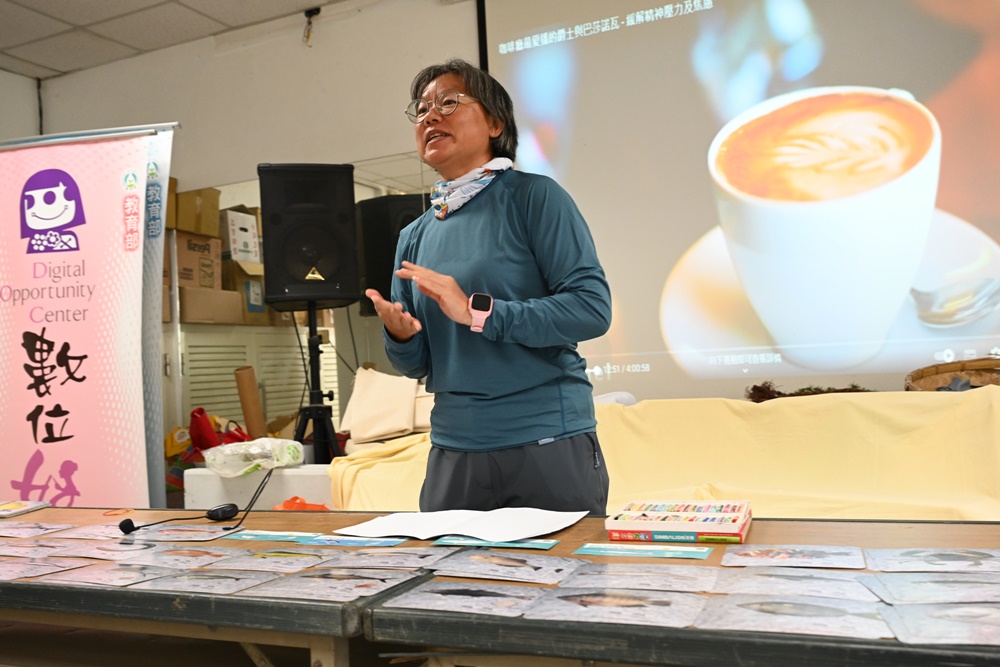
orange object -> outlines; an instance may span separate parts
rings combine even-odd
[[[293,510],[300,511],[304,510],[323,511],[329,511],[328,507],[322,504],[317,504],[309,503],[299,496],[294,496],[273,507],[274,510]]]

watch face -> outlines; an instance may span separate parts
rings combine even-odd
[[[485,294],[476,293],[472,295],[471,302],[471,309],[479,311],[486,311],[490,310],[492,303],[492,297]]]

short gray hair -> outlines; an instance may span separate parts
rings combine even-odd
[[[440,64],[426,67],[418,73],[411,84],[411,99],[418,99],[424,90],[434,79],[447,74],[457,75],[462,81],[468,94],[480,103],[488,116],[500,122],[503,128],[499,136],[489,140],[494,157],[504,157],[514,160],[516,156],[518,135],[511,98],[501,84],[485,71],[461,59],[452,59]]]

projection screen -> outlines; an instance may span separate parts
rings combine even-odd
[[[809,385],[902,389],[906,373],[930,364],[1000,353],[1000,2],[985,0],[694,0],[669,4],[633,0],[483,0],[486,66],[513,96],[520,135],[517,168],[552,176],[571,193],[590,225],[614,295],[614,322],[607,336],[579,345],[597,393],[626,390],[641,398],[718,395],[739,398],[747,386],[769,379],[787,391]]]

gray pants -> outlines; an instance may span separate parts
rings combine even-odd
[[[484,452],[463,452],[432,447],[429,455],[426,474],[419,500],[421,511],[436,511],[454,509],[488,510],[504,507],[529,507],[557,511],[587,511],[596,515],[605,516],[609,484],[609,477],[596,433],[586,433],[545,444],[534,444]]]

